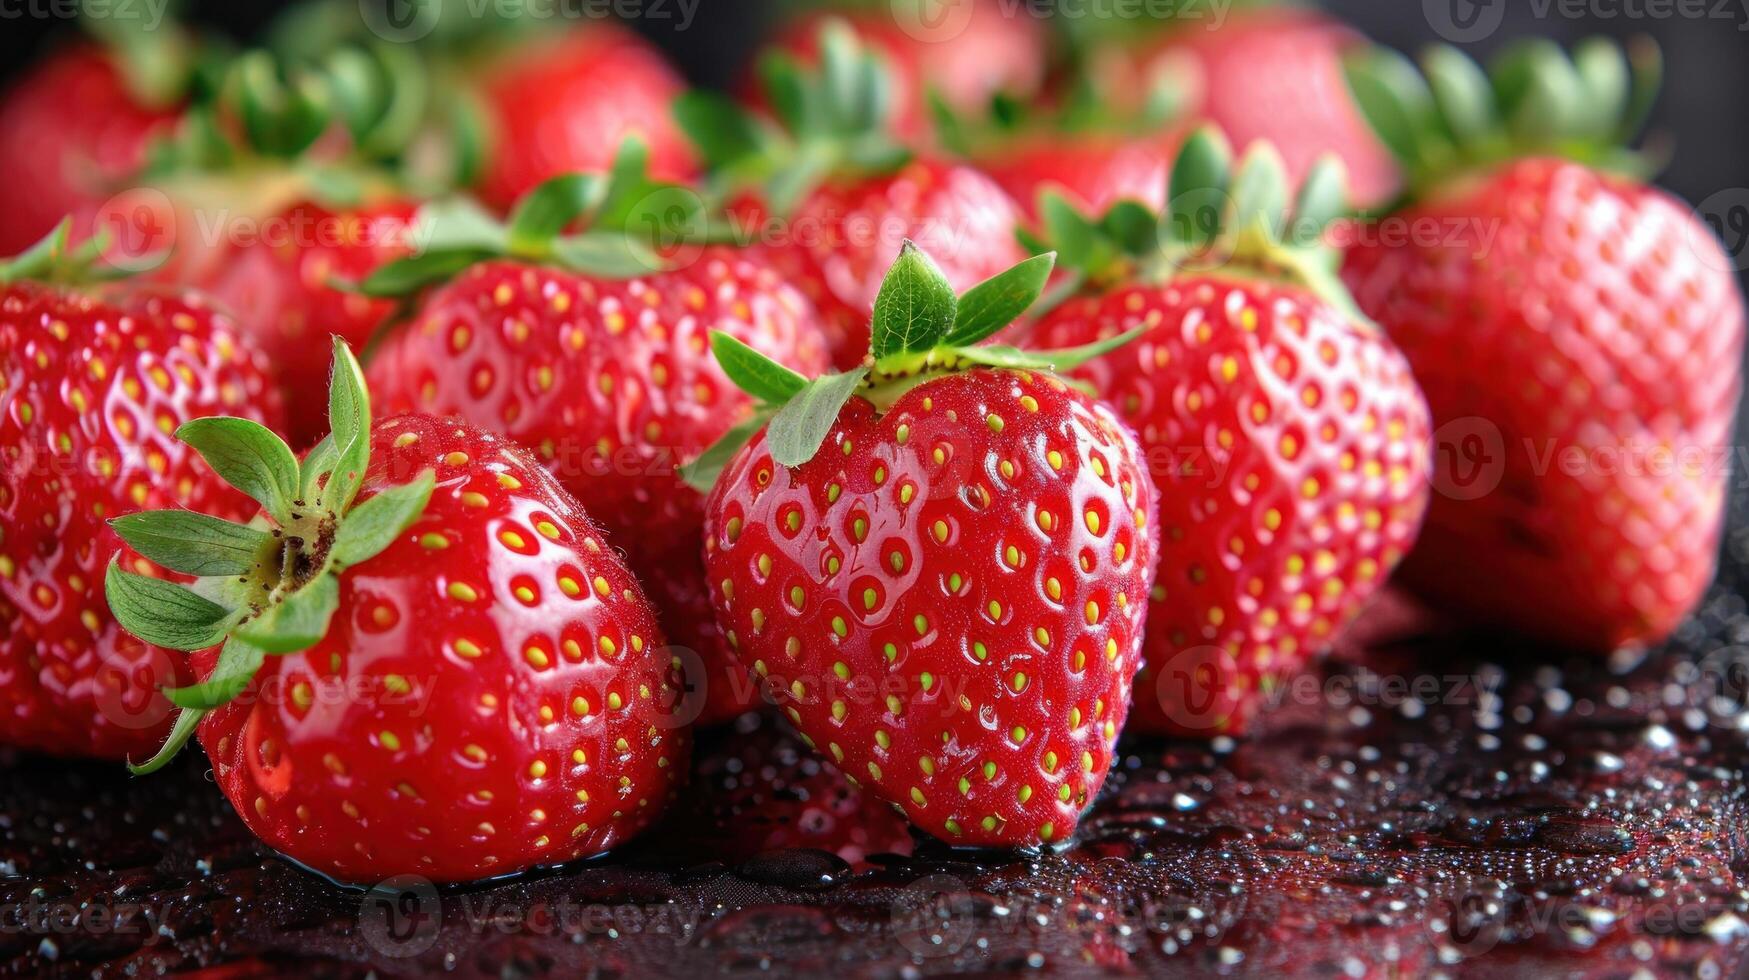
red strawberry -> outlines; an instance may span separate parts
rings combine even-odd
[[[206,285],[206,291],[238,312],[245,326],[270,358],[288,402],[305,400],[326,388],[329,363],[325,344],[313,342],[336,334],[357,347],[366,343],[394,309],[393,303],[335,289],[334,280],[361,280],[382,265],[407,255],[414,206],[400,199],[354,208],[332,208],[311,200],[294,205],[264,222],[261,233],[231,246]],[[310,446],[323,435],[319,421],[307,414],[289,419],[288,435],[293,445]]]
[[[1464,136],[1457,144],[1424,142],[1396,123],[1388,131],[1414,172],[1415,201],[1374,228],[1360,228],[1344,273],[1361,305],[1391,332],[1416,368],[1441,431],[1439,482],[1426,533],[1404,570],[1413,585],[1464,621],[1497,624],[1564,645],[1599,650],[1665,638],[1700,598],[1712,577],[1725,505],[1727,456],[1740,389],[1745,305],[1714,233],[1676,198],[1596,165],[1629,160],[1615,144],[1635,134],[1656,93],[1655,52],[1642,59],[1636,83],[1620,49],[1598,40],[1567,56],[1551,45],[1532,45],[1505,56],[1493,82],[1455,49],[1437,49],[1425,65],[1443,106],[1462,100],[1464,118],[1436,118],[1413,68],[1391,56],[1355,68],[1356,90],[1379,115]],[[1572,94],[1571,104],[1533,96],[1553,90]]]
[[[1032,845],[1066,838],[1106,777],[1139,662],[1142,619],[1156,555],[1155,495],[1132,434],[1106,410],[1043,368],[1071,364],[1116,344],[1051,356],[974,344],[1003,327],[1036,298],[1052,265],[1049,256],[1031,260],[958,298],[926,255],[907,243],[876,304],[870,367],[809,382],[719,333],[714,348],[731,376],[776,410],[769,425],[728,462],[707,504],[705,549],[719,621],[743,662],[772,683],[788,716],[810,743],[876,798],[900,806],[914,825],[951,843],[996,846]]]
[[[110,196],[118,182],[132,175],[144,162],[150,139],[171,129],[176,113],[177,94],[162,101],[137,95],[115,53],[95,45],[81,45],[60,50],[16,80],[0,98],[0,158],[7,161],[8,177],[0,183],[0,255],[21,251],[46,234],[66,215],[93,208]]]
[[[170,435],[195,416],[224,412],[275,425],[281,421],[280,405],[259,355],[230,322],[197,297],[118,286],[90,289],[30,282],[32,276],[61,278],[78,273],[63,250],[68,227],[65,223],[49,241],[56,253],[37,252],[0,268],[0,420],[0,742],[51,752],[119,759],[149,751],[167,732],[171,707],[156,689],[187,680],[182,656],[142,644],[119,629],[98,593],[104,569],[121,546],[103,519],[141,506],[188,506],[244,518],[245,501],[219,484],[194,454]]]
[[[1146,655],[1134,719],[1145,730],[1205,736],[1243,732],[1272,688],[1330,645],[1337,630],[1360,612],[1412,544],[1426,506],[1430,442],[1427,407],[1402,355],[1378,329],[1357,315],[1342,287],[1315,271],[1322,258],[1246,228],[1243,215],[1272,233],[1286,225],[1283,166],[1266,145],[1254,149],[1233,178],[1228,148],[1211,130],[1191,137],[1173,174],[1174,206],[1231,186],[1236,197],[1219,206],[1228,228],[1182,242],[1166,239],[1164,253],[1179,258],[1156,274],[1162,242],[1148,236],[1112,269],[1090,269],[1093,286],[1039,319],[1034,338],[1052,347],[1090,343],[1140,327],[1147,331],[1135,345],[1077,371],[1139,434],[1161,492],[1162,570],[1149,605]],[[1319,226],[1340,208],[1340,179],[1333,167],[1314,174],[1293,217],[1297,228]],[[1260,200],[1282,202],[1259,214]]]
[[[1239,12],[1221,21],[1190,20],[1161,35],[1120,38],[1090,55],[1101,87],[1115,98],[1165,85],[1185,99],[1185,112],[1218,125],[1236,146],[1267,140],[1277,147],[1286,161],[1290,180],[1300,182],[1323,153],[1332,153],[1346,166],[1354,200],[1365,207],[1385,203],[1396,192],[1400,181],[1389,152],[1367,127],[1343,81],[1342,58],[1361,41],[1355,32],[1324,14],[1285,7]]]
[[[821,31],[822,68],[810,72],[781,57],[769,61],[773,104],[778,106],[788,132],[775,132],[752,119],[727,100],[709,93],[691,92],[677,104],[682,124],[698,143],[704,156],[729,178],[764,182],[739,213],[740,233],[815,304],[827,332],[835,361],[844,368],[856,364],[868,344],[868,318],[890,255],[908,238],[931,250],[955,289],[969,288],[1025,257],[1014,235],[1020,214],[1011,198],[987,176],[971,167],[926,157],[917,158],[892,143],[884,111],[890,77],[841,22]],[[825,78],[854,78],[853,90],[832,94]]]
[[[198,725],[218,783],[245,822],[265,843],[326,874],[361,883],[406,873],[441,881],[473,880],[601,853],[653,822],[687,763],[688,737],[668,712],[670,663],[651,609],[588,515],[522,449],[459,422],[422,415],[392,417],[373,426],[362,376],[343,342],[336,341],[331,435],[301,463],[266,429],[205,425],[191,441],[264,504],[260,518],[245,527],[183,511],[146,512],[116,520],[117,531],[142,553],[173,569],[208,574],[191,590],[110,568],[106,587],[113,610],[135,634],[191,649],[204,683],[171,693],[184,710],[169,744],[141,772],[163,765]]]
[[[679,480],[675,472],[752,413],[752,401],[729,381],[707,352],[712,329],[785,353],[785,360],[810,371],[825,367],[825,345],[806,300],[744,251],[712,245],[687,256],[688,264],[605,269],[566,261],[564,247],[551,248],[536,235],[534,247],[470,266],[420,300],[411,325],[387,339],[370,369],[374,389],[387,407],[460,417],[527,445],[609,530],[660,607],[671,640],[697,651],[708,673],[697,680],[705,686],[704,723],[725,720],[755,704],[757,690],[723,645],[710,610],[698,551],[703,498]],[[607,214],[665,192],[629,186],[609,189],[595,213]],[[582,238],[612,241],[625,235],[597,225]],[[402,266],[444,261],[440,249]],[[564,177],[529,199],[574,182]],[[391,266],[382,275],[391,280],[400,273]],[[480,255],[471,249],[461,266]],[[443,235],[441,218],[430,229]]]
[[[1021,205],[1031,219],[1038,219],[1036,208],[1040,193],[1051,189],[1085,212],[1103,213],[1120,200],[1133,200],[1155,210],[1164,208],[1167,177],[1177,139],[1173,137],[1124,137],[1104,135],[1067,139],[1047,135],[1031,138],[979,157],[979,165]]]
[[[982,112],[999,93],[1026,100],[1042,90],[1049,56],[1049,33],[1025,5],[996,0],[881,0],[875,3],[840,3],[837,12],[810,12],[786,24],[771,47],[809,63],[819,60],[821,27],[832,17],[847,22],[861,39],[883,55],[892,72],[895,131],[910,141],[927,136],[932,97],[956,111]]]
[[[652,172],[661,179],[685,179],[697,169],[694,156],[672,120],[671,104],[685,89],[685,82],[655,49],[632,32],[600,20],[583,28],[536,40],[524,40],[492,59],[474,75],[489,137],[485,170],[477,187],[489,205],[505,209],[546,179],[565,173],[605,169],[627,137],[638,136],[650,146]]]

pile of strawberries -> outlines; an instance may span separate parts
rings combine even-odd
[[[905,0],[806,16],[778,35],[738,97],[688,89],[652,46],[612,23],[481,22],[445,5],[415,44],[384,43],[347,3],[300,7],[262,50],[226,51],[178,30],[56,51],[0,100],[0,157],[23,164],[1,191],[0,365],[0,743],[157,769],[197,736],[223,793],[263,842],[350,883],[406,874],[463,882],[603,854],[653,824],[687,783],[691,745],[747,711],[778,711],[852,826],[860,793],[949,845],[1031,848],[1065,841],[1102,788],[1122,732],[1242,736],[1281,685],[1332,646],[1392,577],[1457,622],[1596,653],[1660,642],[1697,602],[1713,573],[1740,380],[1745,308],[1726,255],[1686,206],[1646,182],[1647,160],[1630,149],[1656,97],[1657,52],[1600,42],[1515,45],[1486,70],[1453,48],[1434,48],[1419,67],[1316,14],[1251,4],[1221,23],[1052,24],[1011,3]],[[857,847],[893,836],[888,814],[866,815]]]

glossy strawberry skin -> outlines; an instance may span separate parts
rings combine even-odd
[[[66,215],[94,208],[114,191],[114,185],[142,166],[152,136],[169,130],[177,115],[174,107],[148,108],[133,96],[109,55],[95,46],[75,46],[56,52],[18,80],[0,98],[0,159],[7,160],[7,178],[0,182],[0,256],[19,253],[46,234]]]
[[[902,23],[889,4],[880,4],[877,12],[838,11],[806,14],[791,21],[779,34],[772,45],[811,64],[817,57],[820,28],[829,16],[845,20],[863,41],[885,54],[892,76],[895,132],[910,143],[929,138],[932,118],[928,97],[932,89],[955,111],[982,114],[999,93],[1027,99],[1042,90],[1049,57],[1049,33],[1026,9],[995,0],[956,0],[950,8],[970,7],[963,15],[956,9],[943,10],[939,29],[931,29],[931,23]]]
[[[1047,374],[976,370],[931,380],[903,394],[883,416],[861,397],[850,401],[814,459],[793,471],[775,465],[762,435],[733,459],[710,496],[705,529],[706,560],[718,617],[742,661],[759,674],[810,743],[875,797],[899,806],[914,825],[953,844],[998,846],[1030,845],[1066,838],[1104,780],[1127,711],[1157,548],[1154,492],[1129,431],[1108,411]]]
[[[726,378],[709,352],[709,331],[719,329],[808,373],[826,365],[825,345],[807,301],[766,268],[730,248],[708,248],[686,269],[623,281],[588,278],[558,270],[506,262],[483,262],[424,299],[412,323],[385,343],[368,371],[372,388],[385,409],[457,416],[526,445],[603,524],[629,558],[662,614],[670,640],[698,653],[703,676],[689,663],[689,680],[706,695],[701,722],[720,722],[759,703],[758,691],[724,647],[710,609],[698,552],[703,498],[677,478],[676,464],[692,459],[751,412],[752,400]]]
[[[0,292],[0,743],[67,755],[143,760],[164,740],[173,708],[157,689],[187,680],[186,655],[145,645],[123,631],[112,619],[102,592],[105,569],[119,549],[130,568],[151,575],[151,567],[126,550],[105,520],[138,509],[187,507],[235,519],[250,517],[255,507],[216,478],[195,453],[172,437],[175,428],[196,417],[231,414],[278,426],[283,414],[261,357],[226,317],[215,313],[198,298],[120,289],[101,295],[18,282]]]
[[[1664,638],[1699,599],[1712,576],[1725,505],[1726,457],[1741,387],[1744,303],[1716,238],[1686,207],[1660,191],[1547,158],[1520,161],[1391,219],[1400,228],[1433,230],[1419,245],[1365,233],[1349,250],[1344,275],[1364,309],[1387,328],[1413,364],[1441,427],[1439,486],[1421,542],[1404,568],[1411,584],[1466,621],[1496,624],[1577,648],[1601,650]]]
[[[1326,15],[1303,10],[1277,9],[1234,13],[1215,29],[1194,20],[1154,41],[1106,49],[1097,70],[1111,75],[1102,85],[1118,94],[1147,91],[1150,80],[1164,78],[1188,98],[1187,112],[1222,128],[1235,147],[1267,139],[1281,152],[1295,187],[1321,155],[1332,152],[1344,163],[1351,199],[1358,205],[1386,204],[1401,182],[1393,160],[1362,118],[1348,89],[1341,61],[1360,36]]]
[[[682,180],[694,175],[698,163],[672,116],[671,104],[686,88],[684,81],[653,47],[626,29],[600,20],[558,36],[520,43],[495,59],[478,74],[479,94],[488,117],[490,148],[478,191],[487,204],[505,209],[544,180],[569,171],[607,171],[624,139],[637,134],[648,144],[651,176],[659,180]]]
[[[323,640],[305,652],[269,658],[244,695],[204,718],[198,731],[219,785],[245,822],[263,841],[318,871],[359,884],[408,873],[441,882],[474,880],[603,852],[630,838],[654,820],[686,770],[689,732],[673,722],[670,658],[654,616],[632,575],[582,508],[521,448],[453,420],[410,414],[386,419],[372,427],[372,460],[359,500],[433,469],[438,483],[424,514],[382,553],[340,575],[340,605]],[[203,677],[217,657],[207,650],[193,659]]]
[[[812,301],[827,335],[834,362],[845,370],[859,362],[868,349],[870,317],[875,297],[894,256],[907,238],[927,250],[955,289],[961,292],[1027,258],[1014,235],[1021,215],[1014,201],[990,178],[972,167],[921,157],[887,176],[830,181],[806,196],[789,219],[768,219],[756,202],[741,206],[738,217],[755,253]]]
[[[307,200],[262,223],[263,234],[233,246],[203,288],[218,301],[229,305],[243,327],[269,357],[287,404],[322,404],[329,375],[329,337],[341,336],[355,349],[362,349],[393,310],[396,304],[336,289],[333,281],[361,281],[379,266],[409,254],[409,232],[416,208],[410,201],[391,201],[356,209],[336,210]],[[320,412],[296,412],[288,420],[287,438],[295,447],[310,447],[326,433]]]
[[[1148,611],[1146,665],[1138,684],[1132,724],[1141,730],[1203,737],[1244,732],[1273,688],[1330,645],[1337,631],[1359,613],[1412,545],[1426,509],[1431,452],[1428,410],[1404,358],[1383,335],[1356,322],[1304,289],[1196,274],[1163,286],[1135,285],[1069,301],[1037,323],[1034,341],[1045,347],[1074,346],[1147,325],[1141,339],[1077,370],[1138,434],[1160,493],[1162,561]]]

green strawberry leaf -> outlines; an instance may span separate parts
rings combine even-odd
[[[265,651],[232,637],[225,643],[214,669],[204,681],[187,687],[164,689],[165,696],[178,708],[207,711],[220,707],[242,694],[265,660]]]
[[[146,558],[165,568],[195,576],[236,576],[246,574],[271,555],[274,543],[270,535],[260,530],[192,511],[163,510],[130,514],[110,520],[109,524],[129,546]]]
[[[439,252],[480,252],[504,255],[510,248],[508,231],[498,219],[478,204],[465,197],[428,203],[421,207],[412,228],[412,243],[421,255]]]
[[[321,502],[334,514],[343,514],[351,504],[362,481],[368,462],[371,418],[368,390],[360,365],[343,339],[335,337],[333,341],[334,356],[329,395],[330,438],[334,454],[327,481],[320,491]]]
[[[1271,143],[1259,142],[1249,148],[1240,164],[1232,185],[1233,213],[1229,227],[1236,230],[1252,227],[1260,227],[1277,237],[1284,229],[1288,195],[1286,169],[1280,154]]]
[[[570,173],[554,177],[540,184],[518,201],[510,216],[508,227],[508,244],[511,254],[527,258],[541,259],[550,252],[554,238],[597,203],[604,188],[598,178],[586,174]]]
[[[769,138],[756,119],[729,97],[715,92],[694,91],[683,94],[675,101],[672,111],[679,126],[698,149],[702,157],[713,169],[721,170],[764,155],[767,151]]]
[[[1072,369],[1129,344],[1147,332],[1148,327],[1139,327],[1120,335],[1077,347],[1043,351],[1031,351],[1004,345],[997,345],[957,349],[953,352],[966,360],[992,367],[1032,370],[1063,371]]]
[[[898,259],[887,273],[875,300],[871,330],[871,352],[876,360],[902,353],[927,351],[938,344],[955,321],[957,297],[945,276],[931,258],[908,239],[902,246]]]
[[[449,280],[462,271],[498,253],[470,248],[452,251],[431,251],[415,256],[390,262],[377,268],[364,279],[350,288],[364,295],[376,298],[397,298],[413,294],[429,286]]]
[[[585,232],[560,238],[553,242],[553,258],[570,270],[603,278],[626,279],[650,274],[665,268],[662,259],[646,244],[629,231],[600,230]]]
[[[259,616],[243,624],[236,634],[237,638],[272,654],[287,654],[300,652],[314,646],[327,634],[329,623],[339,604],[339,577],[331,571],[324,571]]]
[[[1423,66],[1430,91],[1442,117],[1460,147],[1476,147],[1504,137],[1495,105],[1492,83],[1487,75],[1475,61],[1458,49],[1447,45],[1437,45],[1428,49],[1423,57]]]
[[[1034,304],[1042,294],[1056,261],[1053,251],[1029,259],[975,286],[959,297],[952,327],[941,342],[951,346],[971,346],[1005,328]]]
[[[1327,154],[1320,157],[1306,174],[1293,206],[1293,222],[1296,230],[1316,235],[1347,212],[1346,170],[1338,158]],[[1291,244],[1300,245],[1309,243],[1290,239]]]
[[[768,404],[779,406],[799,394],[809,384],[809,379],[775,361],[724,332],[713,330],[711,334],[712,353],[727,376],[742,390]]]
[[[129,761],[127,765],[130,772],[137,776],[149,775],[160,770],[176,756],[195,733],[199,723],[208,712],[203,709],[184,708],[180,711],[165,742],[152,757],[145,762],[137,765]]]
[[[681,467],[679,471],[684,482],[698,492],[707,493],[714,487],[722,471],[733,458],[769,420],[771,412],[759,412],[731,429],[713,443],[695,459]]]
[[[1094,224],[1063,196],[1054,190],[1045,190],[1039,194],[1038,205],[1046,236],[1059,254],[1062,264],[1075,268],[1085,268],[1091,261],[1098,244],[1098,231]]]
[[[122,627],[147,643],[169,649],[188,651],[204,649],[221,641],[235,620],[235,614],[181,585],[124,571],[113,559],[105,576],[105,594],[112,612]]]
[[[866,372],[859,370],[854,372],[828,375],[810,382],[804,389],[780,409],[771,421],[766,435],[773,457],[781,466],[792,467],[803,465],[814,457],[846,404],[863,382]]]
[[[210,417],[192,420],[180,426],[175,433],[176,438],[196,450],[221,479],[260,503],[266,513],[282,526],[288,522],[300,490],[298,461],[292,451],[279,436],[260,424],[247,419],[228,417]]]
[[[353,507],[341,523],[332,546],[332,560],[344,568],[357,565],[379,554],[419,518],[428,504],[435,485],[435,472],[426,470],[412,482],[379,492]]]
[[[1191,135],[1180,150],[1170,176],[1169,196],[1164,233],[1174,242],[1192,251],[1198,251],[1209,246],[1220,232],[1227,209],[1229,183],[1231,179],[1232,155],[1226,140],[1215,130],[1203,127]]]

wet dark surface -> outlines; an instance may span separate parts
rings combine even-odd
[[[1127,742],[1109,789],[1065,850],[1030,856],[955,853],[905,834],[902,824],[859,797],[766,721],[705,738],[690,801],[635,847],[602,862],[442,893],[405,880],[371,893],[339,888],[261,850],[229,810],[194,752],[170,773],[135,781],[114,767],[0,754],[0,973],[133,976],[206,968],[206,975],[625,976],[785,973],[902,976],[956,971],[1350,976],[1749,975],[1749,713],[1749,617],[1740,593],[1749,536],[1736,535],[1725,581],[1669,650],[1605,662],[1561,659],[1480,639],[1437,638],[1412,617],[1374,617],[1372,647],[1343,654],[1286,695],[1263,736],[1247,743]]]

